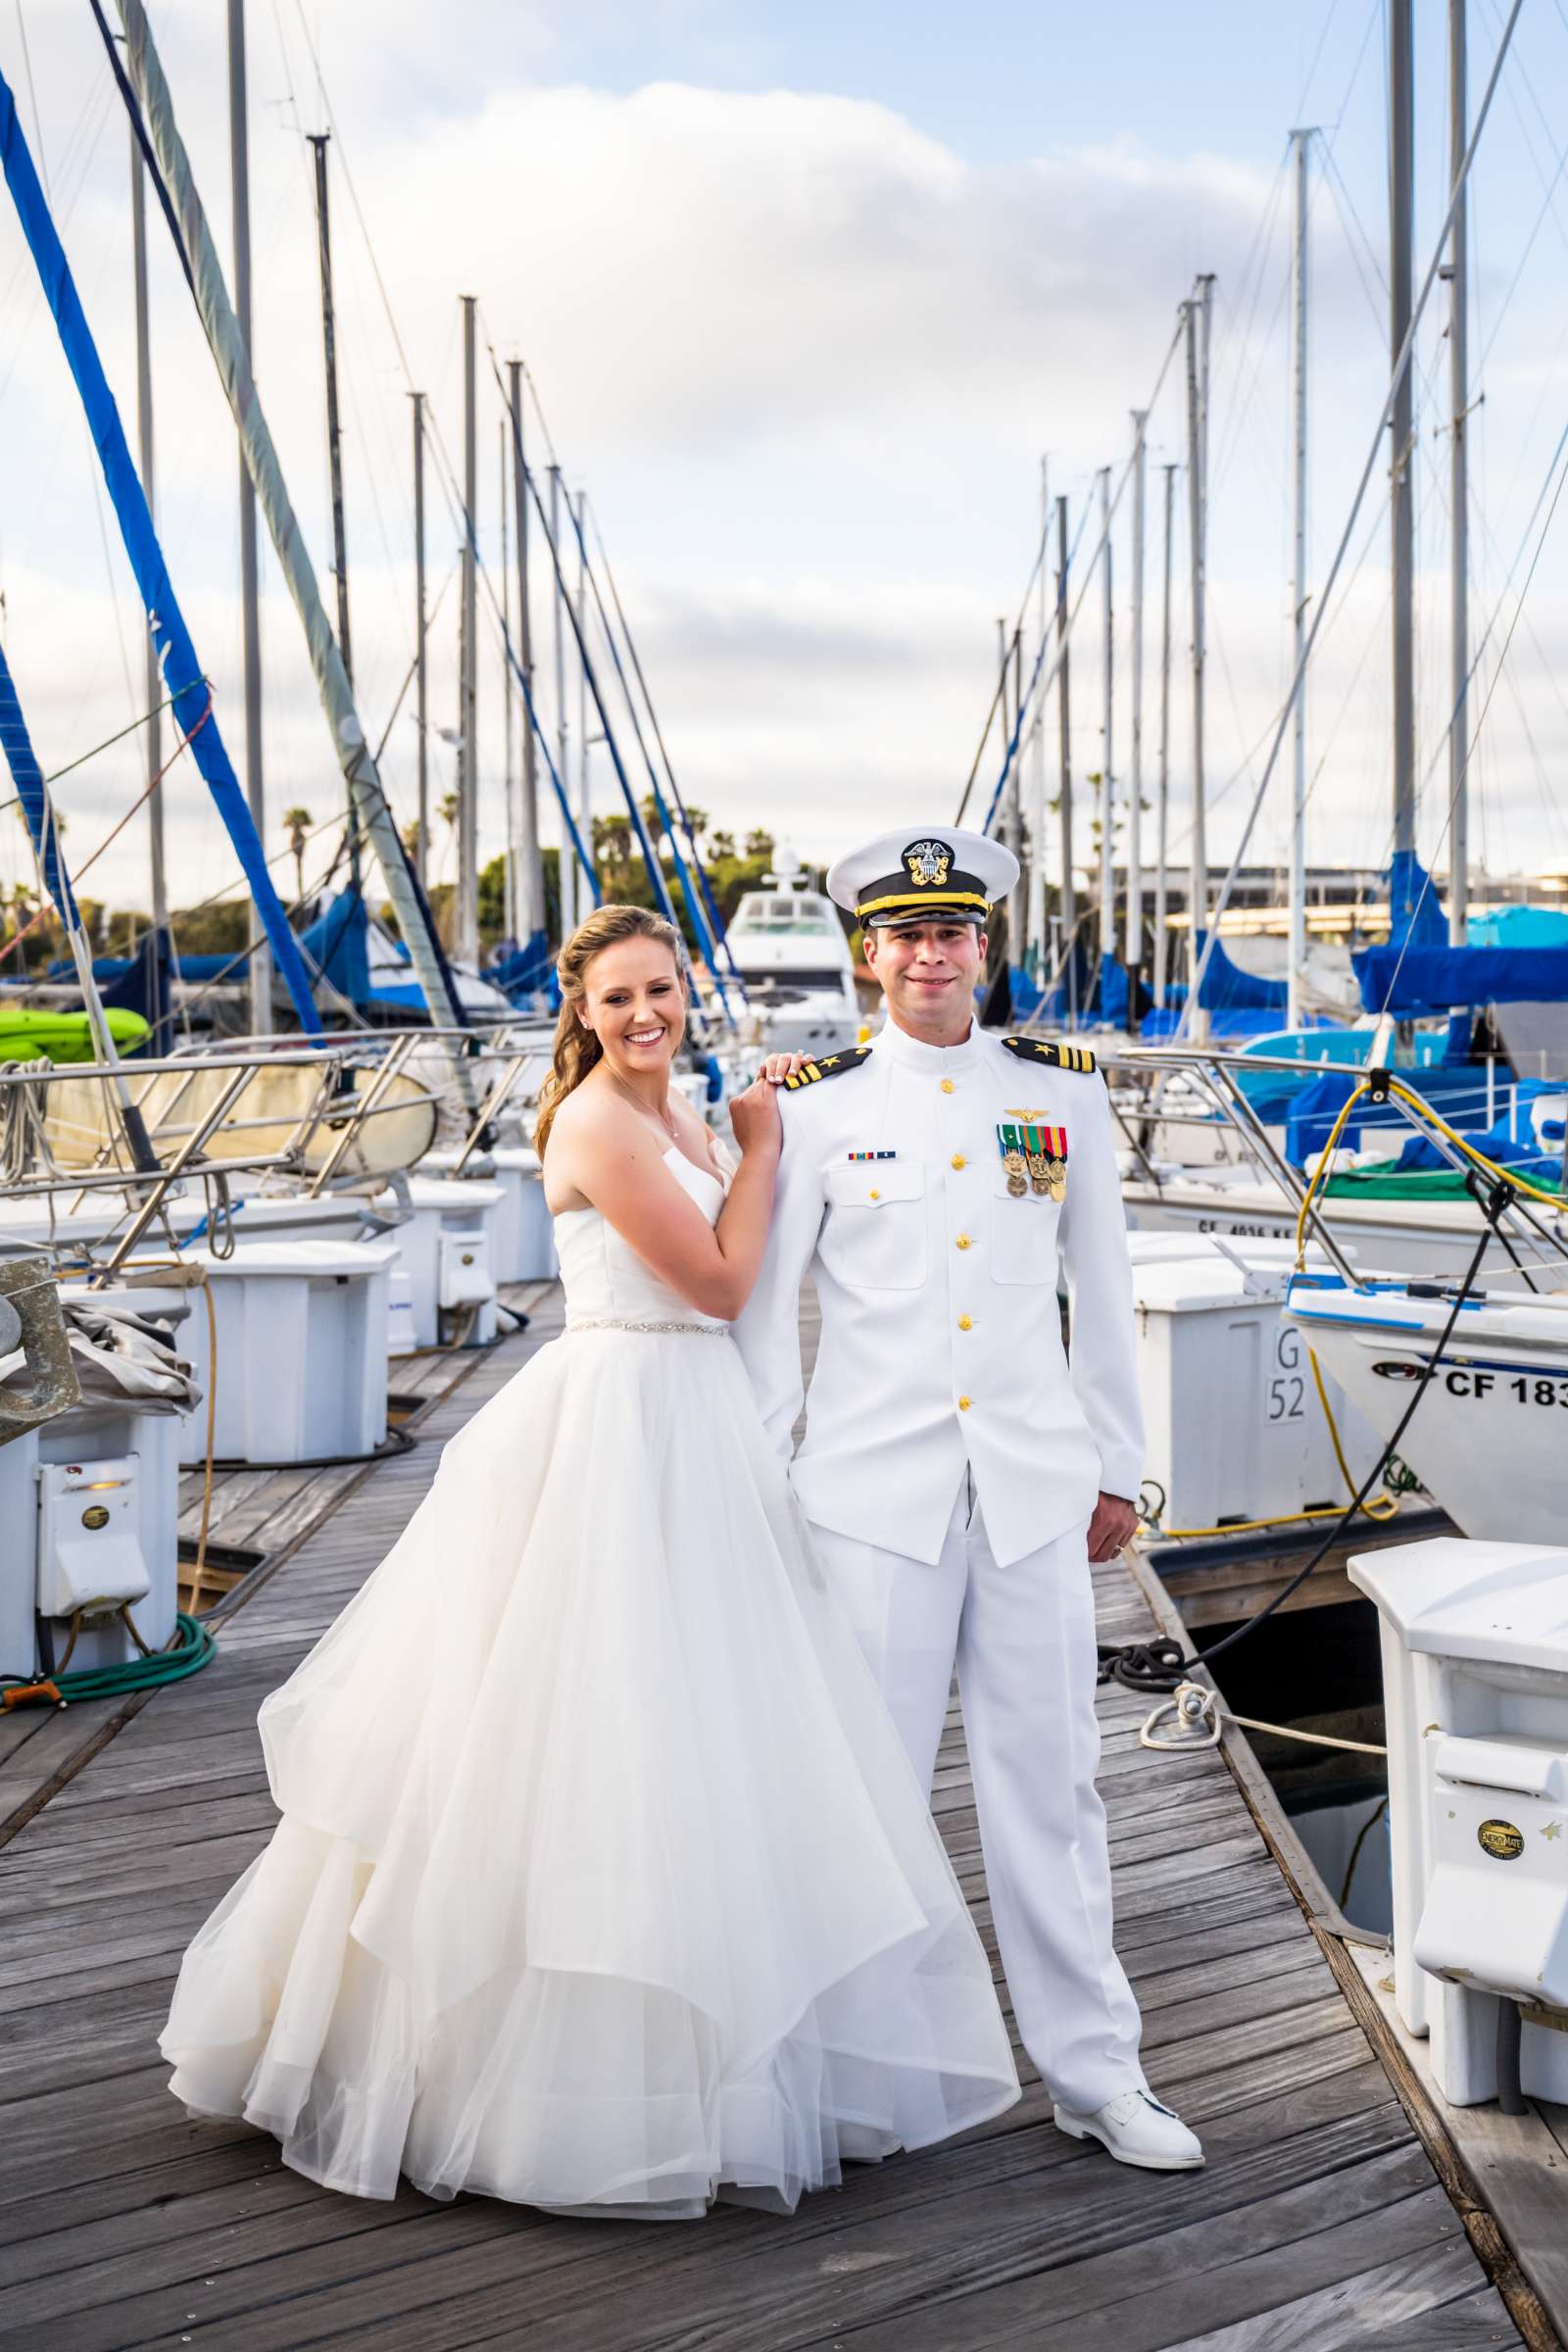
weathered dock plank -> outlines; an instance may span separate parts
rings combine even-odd
[[[377,1464],[223,1615],[220,1659],[194,1682],[153,1696],[0,1849],[0,1995],[10,2026],[0,2062],[0,2350],[46,2341],[61,2352],[204,2342],[284,2351],[320,2342],[397,2352],[534,2341],[564,2352],[956,2352],[1054,2342],[1085,2352],[1348,2352],[1350,2345],[1463,2352],[1520,2341],[1365,2032],[1326,1961],[1221,1755],[1160,1757],[1137,1743],[1144,1703],[1119,1689],[1102,1693],[1103,1766],[1122,1952],[1143,2003],[1152,2073],[1204,2135],[1210,2163],[1197,2176],[1135,2174],[1054,2132],[1048,2097],[1026,2063],[1020,2105],[959,2142],[850,2173],[789,2222],[725,2208],[698,2228],[567,2223],[475,2198],[439,2206],[409,2189],[384,2205],[337,2197],[287,2172],[270,2140],[236,2124],[193,2124],[170,2100],[154,2043],[183,1943],[272,1823],[254,1712],[394,1541],[427,1488],[440,1446],[560,1323],[551,1293],[526,1332],[472,1359],[428,1406],[418,1448]],[[942,1740],[936,1810],[995,1967],[995,1945],[957,1708]],[[1119,1639],[1156,1630],[1134,1579],[1115,1567],[1096,1574],[1102,1624]]]

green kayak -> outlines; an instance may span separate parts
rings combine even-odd
[[[45,1058],[56,1064],[87,1064],[96,1058],[87,1013],[17,1006],[0,1006],[0,1064],[12,1064]],[[117,1051],[128,1054],[144,1043],[150,1034],[150,1025],[143,1016],[123,1008],[106,1008],[105,1017]]]

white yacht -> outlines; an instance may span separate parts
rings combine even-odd
[[[794,853],[782,848],[776,854],[774,871],[765,876],[761,887],[743,896],[727,929],[727,944],[748,992],[752,1011],[760,1020],[762,1042],[769,1051],[829,1052],[855,1044],[861,1022],[849,945],[834,904],[813,889]]]

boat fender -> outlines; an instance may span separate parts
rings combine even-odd
[[[795,1091],[817,1082],[841,1076],[858,1067],[867,1059],[871,1051],[870,1047],[856,1047],[805,1063],[800,1070],[786,1076],[782,1082],[786,1090]]]
[[[1094,1074],[1098,1067],[1096,1057],[1090,1050],[1078,1046],[1018,1035],[1004,1038],[1001,1041],[1006,1050],[1020,1058],[1080,1074]]]

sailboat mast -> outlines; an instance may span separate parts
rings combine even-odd
[[[477,647],[476,520],[477,486],[475,297],[463,295],[464,420],[464,535],[461,583],[461,635],[458,770],[458,869],[457,921],[454,936],[458,957],[477,965],[479,948],[477,914],[477,806],[476,662]]]
[[[1128,1031],[1135,1034],[1138,1023],[1137,1005],[1142,959],[1144,919],[1142,858],[1144,584],[1145,580],[1146,411],[1131,412],[1134,430],[1130,665],[1131,669],[1131,742],[1128,806],[1125,958],[1129,980],[1127,1018]]]
[[[1467,143],[1466,0],[1448,0],[1450,186],[1458,189],[1449,246],[1450,481],[1451,552],[1450,602],[1451,681],[1449,750],[1449,933],[1451,945],[1465,946],[1470,890],[1468,781],[1468,509],[1467,465],[1468,360],[1467,343],[1468,194],[1461,177]]]
[[[1071,940],[1077,918],[1074,868],[1074,824],[1070,740],[1070,649],[1068,639],[1067,580],[1068,554],[1067,499],[1058,495],[1055,506],[1057,532],[1056,626],[1058,649],[1057,681],[1058,710],[1058,808],[1061,873],[1059,918],[1064,947]],[[1068,947],[1070,974],[1072,949]]]
[[[1100,921],[1100,953],[1102,964],[1115,954],[1115,918],[1113,850],[1113,579],[1110,526],[1110,467],[1099,468],[1102,549],[1102,752],[1099,798],[1100,839],[1099,871]]]
[[[1161,676],[1158,766],[1156,793],[1156,862],[1152,960],[1152,993],[1156,1008],[1163,1008],[1168,975],[1168,815],[1171,634],[1172,535],[1175,464],[1164,465],[1161,642]]]
[[[518,937],[524,947],[547,928],[539,839],[535,732],[525,713],[522,729],[522,754],[518,822]],[[534,688],[529,577],[529,515],[524,473],[523,410],[520,361],[508,363],[509,394],[513,442],[518,609],[517,659],[531,704]]]
[[[1195,985],[1200,959],[1200,935],[1207,927],[1206,789],[1204,771],[1204,543],[1203,426],[1200,390],[1199,345],[1200,304],[1196,297],[1182,305],[1185,333],[1191,624],[1192,808],[1189,897],[1189,979]],[[1196,1003],[1196,996],[1187,1008],[1187,1030],[1196,1043],[1207,1042],[1207,1016]]]
[[[568,736],[565,696],[564,637],[563,608],[565,592],[559,557],[554,565],[553,616],[554,620],[554,676],[557,718],[557,772],[564,797],[569,794]],[[577,876],[570,827],[564,822],[560,855],[559,880],[563,944],[577,926]],[[553,464],[549,470],[550,505],[549,535],[553,550],[561,547],[560,518],[561,478],[559,466]]]
[[[239,469],[239,508],[246,799],[258,839],[266,846],[266,806],[264,777],[257,510],[256,493],[242,449]],[[234,265],[234,313],[248,367],[253,349],[250,219],[248,173],[248,112],[244,0],[227,0],[227,48]],[[250,1029],[253,1035],[266,1035],[272,1029],[270,955],[259,925],[252,922],[248,962]]]
[[[578,673],[578,831],[586,856],[594,858],[592,826],[590,752],[588,725],[588,680],[586,655],[587,590],[586,516],[586,491],[578,490],[574,513],[578,556],[575,599],[576,638],[579,651]],[[650,826],[655,856],[660,857],[661,849],[656,816]]]
[[[518,879],[514,803],[514,692],[510,662],[505,649],[512,644],[511,570],[508,482],[508,424],[505,417],[498,422],[499,447],[498,495],[503,618],[502,691],[504,718],[504,775],[505,855],[503,867],[505,907],[504,930],[509,942],[518,942],[517,895]]]
[[[1300,669],[1305,642],[1306,623],[1307,474],[1308,180],[1311,129],[1296,129],[1291,134],[1294,168],[1293,191],[1292,347],[1294,551],[1293,573],[1293,673]],[[1303,1013],[1301,989],[1306,950],[1304,833],[1306,791],[1305,678],[1296,698],[1293,721],[1293,780],[1289,876],[1289,922],[1287,1022],[1292,1029],[1300,1027]]]
[[[1014,733],[1020,734],[1011,762],[1007,808],[1006,844],[1018,860],[1019,878],[1008,898],[1008,958],[1021,966],[1026,965],[1026,892],[1023,856],[1021,713],[1022,710],[1022,642],[1020,625],[1014,628],[1011,640],[1012,689],[1012,725],[1006,741],[1012,745]]]
[[[1413,0],[1388,0],[1390,122],[1390,362],[1399,369],[1392,411],[1391,494],[1393,614],[1394,812],[1393,843],[1395,854],[1413,854],[1415,848],[1413,622],[1413,367],[1398,367],[1410,324],[1412,298],[1413,160]]]
[[[133,129],[130,134],[131,199],[137,375],[138,464],[147,507],[156,520],[154,420],[150,342],[144,162]],[[148,715],[145,732],[151,909],[154,929],[165,930],[169,923],[163,800],[154,782],[162,770],[162,705],[164,692],[156,648],[149,631],[144,648],[144,689]],[[166,1054],[170,1040],[155,1040],[155,1054]]]
[[[1031,741],[1032,754],[1031,833],[1027,890],[1028,911],[1027,927],[1028,962],[1033,976],[1042,983],[1047,967],[1046,880],[1045,845],[1047,824],[1044,695],[1035,708]],[[1042,456],[1040,490],[1040,539],[1037,595],[1037,641],[1043,648],[1047,629],[1047,558],[1051,518],[1048,461]]]
[[[427,615],[424,496],[424,393],[412,392],[416,594],[416,675],[417,753],[417,815],[415,871],[421,890],[425,887],[429,834],[428,781]]]
[[[338,639],[345,671],[352,689],[353,675],[342,463],[328,196],[327,148],[330,132],[308,134],[314,157],[314,180],[318,234],[329,474]],[[361,886],[360,842],[351,807],[348,817],[348,864],[351,888],[358,897]]]

